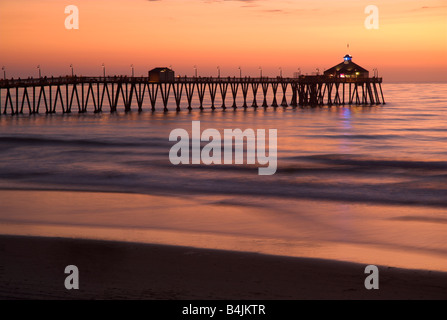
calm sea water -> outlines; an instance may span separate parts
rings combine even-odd
[[[367,107],[354,106],[311,108],[282,108],[223,110],[151,112],[148,107],[142,112],[93,114],[0,116],[0,189],[1,207],[0,220],[4,223],[22,223],[132,228],[186,232],[200,232],[211,235],[268,238],[275,246],[282,254],[292,254],[292,243],[296,254],[352,260],[366,252],[387,251],[389,257],[403,252],[416,254],[403,266],[418,267],[417,259],[442,261],[447,255],[447,84],[384,84],[386,105]],[[202,129],[214,128],[223,133],[223,129],[278,129],[278,170],[273,176],[259,176],[257,167],[245,165],[171,165],[168,155],[173,142],[168,141],[171,130],[182,127],[190,132],[192,120],[200,120]],[[142,194],[193,200],[195,208],[207,211],[199,216],[180,214],[188,211],[170,201],[153,200],[149,203],[138,202],[140,212],[137,218],[126,211],[127,202],[103,202],[96,217],[88,201],[81,197],[69,207],[49,215],[37,209],[51,207],[51,194],[43,205],[36,197],[29,201],[18,191],[11,192],[5,190],[67,190]],[[424,268],[447,270],[447,263],[434,262]],[[69,209],[82,206],[89,215]],[[359,246],[357,253],[343,246]],[[164,212],[169,219],[162,220],[158,215]],[[297,252],[301,246],[306,246],[310,250]],[[153,201],[163,202],[157,209]],[[238,250],[237,245],[224,247]],[[65,206],[54,199],[54,205]],[[320,254],[311,254],[324,247]],[[242,219],[243,212],[250,214]]]

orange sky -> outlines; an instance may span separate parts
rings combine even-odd
[[[162,0],[158,1],[138,0],[75,0],[71,1],[51,0],[1,0],[0,5],[0,65],[6,67],[7,77],[37,76],[36,66],[40,64],[43,75],[65,75],[71,72],[69,66],[72,62],[78,75],[102,75],[101,63],[105,63],[107,74],[131,74],[130,64],[135,65],[135,75],[146,74],[151,67],[172,65],[177,74],[194,75],[193,65],[197,65],[199,75],[217,75],[217,65],[221,66],[221,76],[238,75],[240,65],[243,75],[257,76],[261,65],[264,76],[277,76],[281,66],[284,76],[291,76],[299,67],[303,73],[313,73],[317,68],[324,70],[340,62],[347,51],[346,44],[350,43],[350,51],[355,62],[370,70],[377,68],[386,81],[447,81],[447,5],[445,0],[405,1],[320,0],[315,1],[219,0]],[[80,22],[79,30],[65,30],[65,5],[78,5]],[[374,3],[379,9],[379,30],[369,30],[364,27],[365,7]]]

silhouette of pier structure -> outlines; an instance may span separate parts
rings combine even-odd
[[[150,81],[149,77],[110,76],[106,77],[79,77],[75,76],[0,80],[0,113],[12,115],[26,113],[33,114],[41,112],[54,113],[58,110],[64,113],[75,111],[82,113],[89,111],[101,112],[105,109],[116,113],[118,106],[123,106],[126,112],[131,111],[134,106],[140,111],[144,108],[168,110],[168,103],[173,96],[177,112],[183,108],[191,109],[195,107],[204,108],[253,108],[310,106],[371,105],[385,104],[381,83],[383,78],[373,77],[339,78],[319,75],[292,78],[274,77],[178,77],[164,81]],[[220,97],[221,105],[217,106],[216,97]],[[193,103],[193,97],[198,98],[198,102]],[[237,102],[243,100],[242,104]]]

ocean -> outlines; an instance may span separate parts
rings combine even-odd
[[[142,111],[123,112],[123,105],[115,115],[108,112],[79,114],[0,115],[0,234],[10,234],[75,237],[158,243],[350,261],[409,268],[447,271],[447,84],[398,84],[384,83],[383,87],[386,104],[374,106],[290,107],[211,110],[207,100],[203,111],[199,110],[196,101],[193,110],[188,111],[184,102],[182,111],[176,113],[174,100],[170,101],[169,112],[164,113],[161,106],[153,113],[146,104]],[[174,143],[168,139],[171,131],[180,127],[190,132],[192,121],[200,121],[201,129],[277,129],[277,172],[272,175],[258,175],[258,166],[244,164],[206,165],[202,164],[174,165],[169,161],[169,152]]]

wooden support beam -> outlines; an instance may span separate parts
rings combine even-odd
[[[46,113],[50,114],[53,113],[53,109],[52,92],[52,85],[49,85],[48,88],[49,95],[48,99],[49,103],[49,107],[50,108],[46,109]]]
[[[233,103],[232,107],[235,109],[237,108],[236,101],[237,95],[239,84],[239,83],[235,81],[231,82],[230,81],[231,92],[232,90]]]
[[[116,110],[113,105],[113,104],[109,90],[109,87],[107,83],[105,82],[103,83],[103,87],[100,104],[101,110],[102,110],[104,98],[105,97],[105,93],[107,92],[107,96],[109,104],[109,108],[111,113],[115,112]],[[113,84],[110,85],[113,87]]]
[[[147,84],[148,88],[148,92],[150,99],[152,112],[153,111],[155,110],[156,100],[157,100],[158,88],[159,88],[158,83],[149,83]]]
[[[296,107],[297,105],[297,84],[295,81],[291,83],[292,92],[292,96],[290,104],[292,107]]]
[[[43,96],[46,109],[47,114],[48,112],[48,107],[46,95],[45,90],[45,88],[42,84],[40,87],[40,91],[38,100],[37,109],[37,113],[39,112],[41,97]]]
[[[115,96],[114,92],[115,88],[115,82],[112,82],[111,85],[111,93],[112,103],[111,108],[112,112],[116,112],[117,110],[117,105],[115,103]],[[105,82],[105,79],[104,80]]]
[[[251,83],[252,87],[253,97],[252,107],[256,108],[258,107],[256,99],[256,97],[259,85],[259,82],[253,82]]]
[[[370,105],[371,103],[371,105],[375,103],[373,94],[371,86],[371,83],[369,82],[366,83],[367,89],[367,99],[369,95]]]
[[[314,107],[318,106],[319,105],[318,101],[318,97],[317,84],[315,83],[311,83],[309,87],[310,91],[310,105]]]
[[[367,104],[366,98],[365,95],[365,83],[362,82],[361,84],[362,90],[362,103],[360,103],[364,105]]]
[[[215,110],[214,102],[215,104],[215,98],[218,86],[218,83],[210,81],[209,83],[208,81],[208,85],[211,101],[211,109]]]
[[[318,92],[318,97],[317,104],[321,106],[322,105],[324,104],[324,97],[326,90],[326,86],[323,85],[323,83],[319,83],[317,84],[318,88],[317,90]]]
[[[379,81],[380,94],[381,92],[382,99],[382,103],[385,104],[386,104],[384,98],[381,84]]]
[[[25,100],[25,97],[27,100],[29,113],[31,114],[32,113],[31,106],[28,94],[27,88],[25,85],[23,92],[21,108],[21,111],[19,112],[23,113],[23,109]]]
[[[128,88],[127,90],[128,83],[126,83],[126,93],[127,105],[126,109],[127,111],[131,111],[131,107],[133,99],[134,93],[136,96],[136,90],[135,83],[133,80],[130,84],[130,91],[128,95]]]
[[[188,109],[191,110],[192,108],[192,100],[195,86],[195,82],[191,82],[187,83],[185,81],[185,88],[187,97],[188,105]]]
[[[298,86],[298,105],[302,107],[305,105],[306,86],[304,83],[300,83]]]
[[[10,90],[10,89],[11,88],[7,87],[6,99],[5,101],[4,110],[4,114],[7,114],[7,110],[8,100],[10,104],[11,114],[14,114],[14,111],[12,101]]]
[[[339,89],[340,83],[336,82],[334,85],[335,85],[335,93],[334,104],[336,105],[340,105],[341,103],[340,95],[339,93]]]
[[[66,109],[62,112],[69,113],[71,112],[71,108],[69,106],[69,86],[68,82],[65,86],[65,90],[66,104]]]
[[[68,108],[68,112],[71,112],[73,101],[74,95],[76,94],[77,105],[78,107],[78,112],[81,112],[81,103],[79,97],[78,91],[77,88],[77,84],[74,84],[72,90],[71,98],[70,100],[70,104]]]
[[[136,96],[138,107],[139,112],[143,111],[142,110],[143,103],[145,91],[146,89],[146,85],[141,83],[138,83],[138,89],[136,95]],[[136,91],[136,88],[135,89]]]
[[[18,96],[19,98],[18,90],[19,92],[19,87],[16,87],[16,108],[15,113],[18,114],[19,112],[18,107],[19,103],[19,99]]]
[[[221,92],[222,104],[222,109],[226,109],[225,101],[228,87],[228,82],[219,82],[220,92]]]
[[[201,81],[196,82],[198,94],[199,98],[200,106],[199,105],[200,110],[203,110],[203,103],[206,87],[206,83]]]
[[[380,100],[378,92],[376,85],[376,84],[377,83],[373,82],[373,86],[375,98],[376,104],[380,104]]]
[[[60,88],[60,85],[57,85],[57,87],[55,99],[53,108],[52,113],[55,113],[56,111],[56,107],[58,99],[58,97],[60,98],[62,110],[63,110],[63,113],[65,113],[64,103],[63,100]]]
[[[97,92],[96,94],[97,108],[96,112],[101,112],[102,110],[102,103],[100,101],[100,96],[101,98],[100,91],[100,83],[98,80],[96,83],[96,90],[97,88],[96,92]]]
[[[332,106],[333,102],[332,101],[332,93],[333,83],[327,83],[328,99],[327,104],[329,107]]]
[[[179,111],[180,111],[180,106],[183,89],[183,83],[179,82],[175,83],[174,83],[172,87],[173,87],[173,91],[176,104],[176,110]]]
[[[273,98],[272,105],[270,106],[274,107],[278,107],[277,99],[276,97],[278,86],[278,82],[272,82]]]
[[[86,110],[85,100],[84,89],[84,82],[81,82],[81,107],[79,112],[82,113],[84,113]]]
[[[288,84],[288,82],[281,80],[281,84],[283,96],[282,99],[281,106],[286,107],[288,106],[287,102],[286,95]]]
[[[36,103],[35,89],[36,89],[35,85],[32,86],[33,90],[33,114],[37,113],[38,111],[36,109],[36,105],[35,101]]]
[[[350,91],[349,89],[350,93],[349,103],[350,105],[353,104],[354,93],[354,89],[356,88],[351,88],[352,87],[352,83],[350,83]]]
[[[358,90],[359,84],[357,83],[355,84],[356,98],[356,104],[359,105],[360,103],[359,93]]]
[[[262,107],[266,108],[268,107],[267,100],[267,95],[269,86],[269,82],[264,80],[262,83],[263,98],[263,102]]]
[[[160,91],[162,98],[164,109],[165,112],[169,110],[168,109],[167,106],[170,93],[171,85],[171,83],[167,82],[162,82],[164,83],[160,83]]]
[[[248,107],[246,102],[247,98],[248,89],[249,87],[249,83],[244,81],[242,82],[241,83],[241,87],[243,95],[243,108],[247,108]]]

